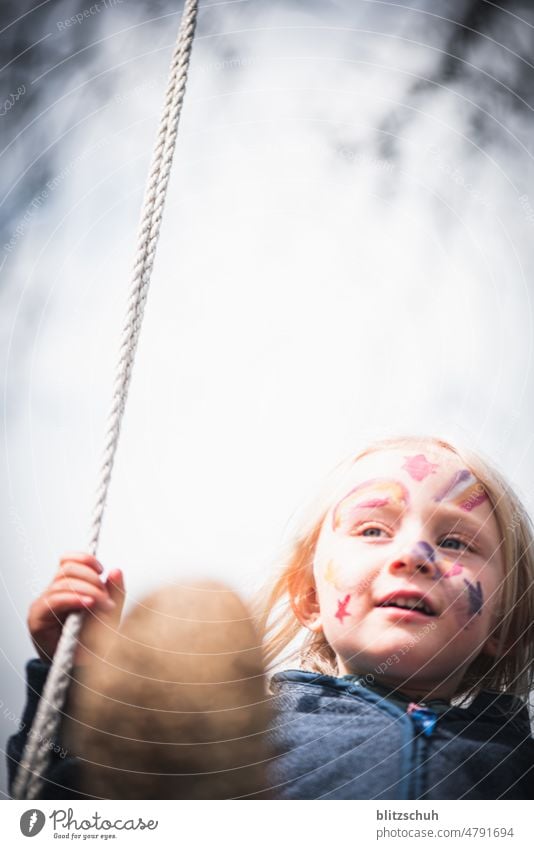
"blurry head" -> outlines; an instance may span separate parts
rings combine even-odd
[[[94,661],[81,669],[79,679],[70,690],[64,734],[69,749],[79,758],[79,789],[91,798],[126,799],[224,799],[261,794],[261,798],[268,798],[265,766],[272,754],[267,726],[271,716],[265,693],[262,652],[246,606],[230,589],[214,582],[169,585],[154,592],[133,607],[110,645],[109,629],[102,627],[96,637]]]
[[[271,659],[288,647],[304,628],[306,635],[300,653],[304,668],[335,675],[357,674],[415,696],[448,697],[487,688],[527,695],[533,671],[534,557],[530,522],[521,504],[502,478],[473,452],[459,451],[444,441],[432,438],[402,438],[380,441],[338,467],[291,543],[287,558],[271,592],[267,614],[267,652]]]

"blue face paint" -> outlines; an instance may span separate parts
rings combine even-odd
[[[424,564],[428,563],[433,566],[432,579],[437,580],[442,576],[436,564],[436,553],[432,546],[427,541],[418,541],[412,553],[416,558],[423,557],[424,559]]]
[[[416,544],[415,549],[417,553],[422,552],[425,559],[432,563],[436,562],[435,561],[435,552],[433,548],[430,544],[425,541],[420,541]]]
[[[464,469],[456,472],[451,479],[439,493],[435,495],[433,500],[436,502],[440,502],[446,499],[450,499],[459,487],[471,479],[474,478],[469,470]]]
[[[475,585],[466,579],[463,580],[467,588],[469,596],[469,613],[472,615],[480,615],[483,604],[483,593],[480,581]]]

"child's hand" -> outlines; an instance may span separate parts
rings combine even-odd
[[[31,605],[28,616],[28,624],[32,640],[41,659],[50,663],[59,641],[65,619],[72,613],[86,610],[89,614],[84,621],[75,658],[75,665],[91,662],[93,640],[95,632],[105,633],[107,627],[112,633],[118,626],[124,601],[124,585],[121,569],[112,571],[105,582],[100,578],[103,568],[96,558],[88,554],[75,552],[65,554],[60,560],[59,569],[50,585]]]

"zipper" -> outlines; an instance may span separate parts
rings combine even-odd
[[[427,758],[429,746],[429,739],[433,733],[439,718],[439,714],[425,705],[411,702],[408,706],[406,712],[411,721],[413,732],[413,754],[408,789],[408,799],[421,799],[426,792],[426,772],[424,768]]]
[[[425,705],[411,702],[407,708],[407,712],[411,717],[415,725],[424,736],[428,737],[432,735],[438,720],[439,714]]]

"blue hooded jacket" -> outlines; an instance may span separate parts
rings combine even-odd
[[[274,712],[271,734],[277,754],[270,765],[269,782],[277,799],[534,799],[534,741],[531,734],[527,708],[517,697],[499,693],[481,692],[467,708],[436,700],[416,705],[403,696],[351,676],[336,678],[298,670],[277,673],[271,680]],[[11,787],[50,666],[37,659],[27,663],[27,700],[19,732],[9,739],[7,753]],[[46,799],[87,798],[78,792],[78,762],[62,749],[60,738],[48,743],[52,755],[42,796]]]
[[[278,704],[274,730],[279,753],[271,777],[278,797],[289,799],[529,799],[534,798],[534,745],[526,706],[515,695],[481,692],[468,707],[462,708],[437,700],[418,706],[401,695],[351,676],[335,678],[302,671],[286,671],[274,676],[270,684]]]

